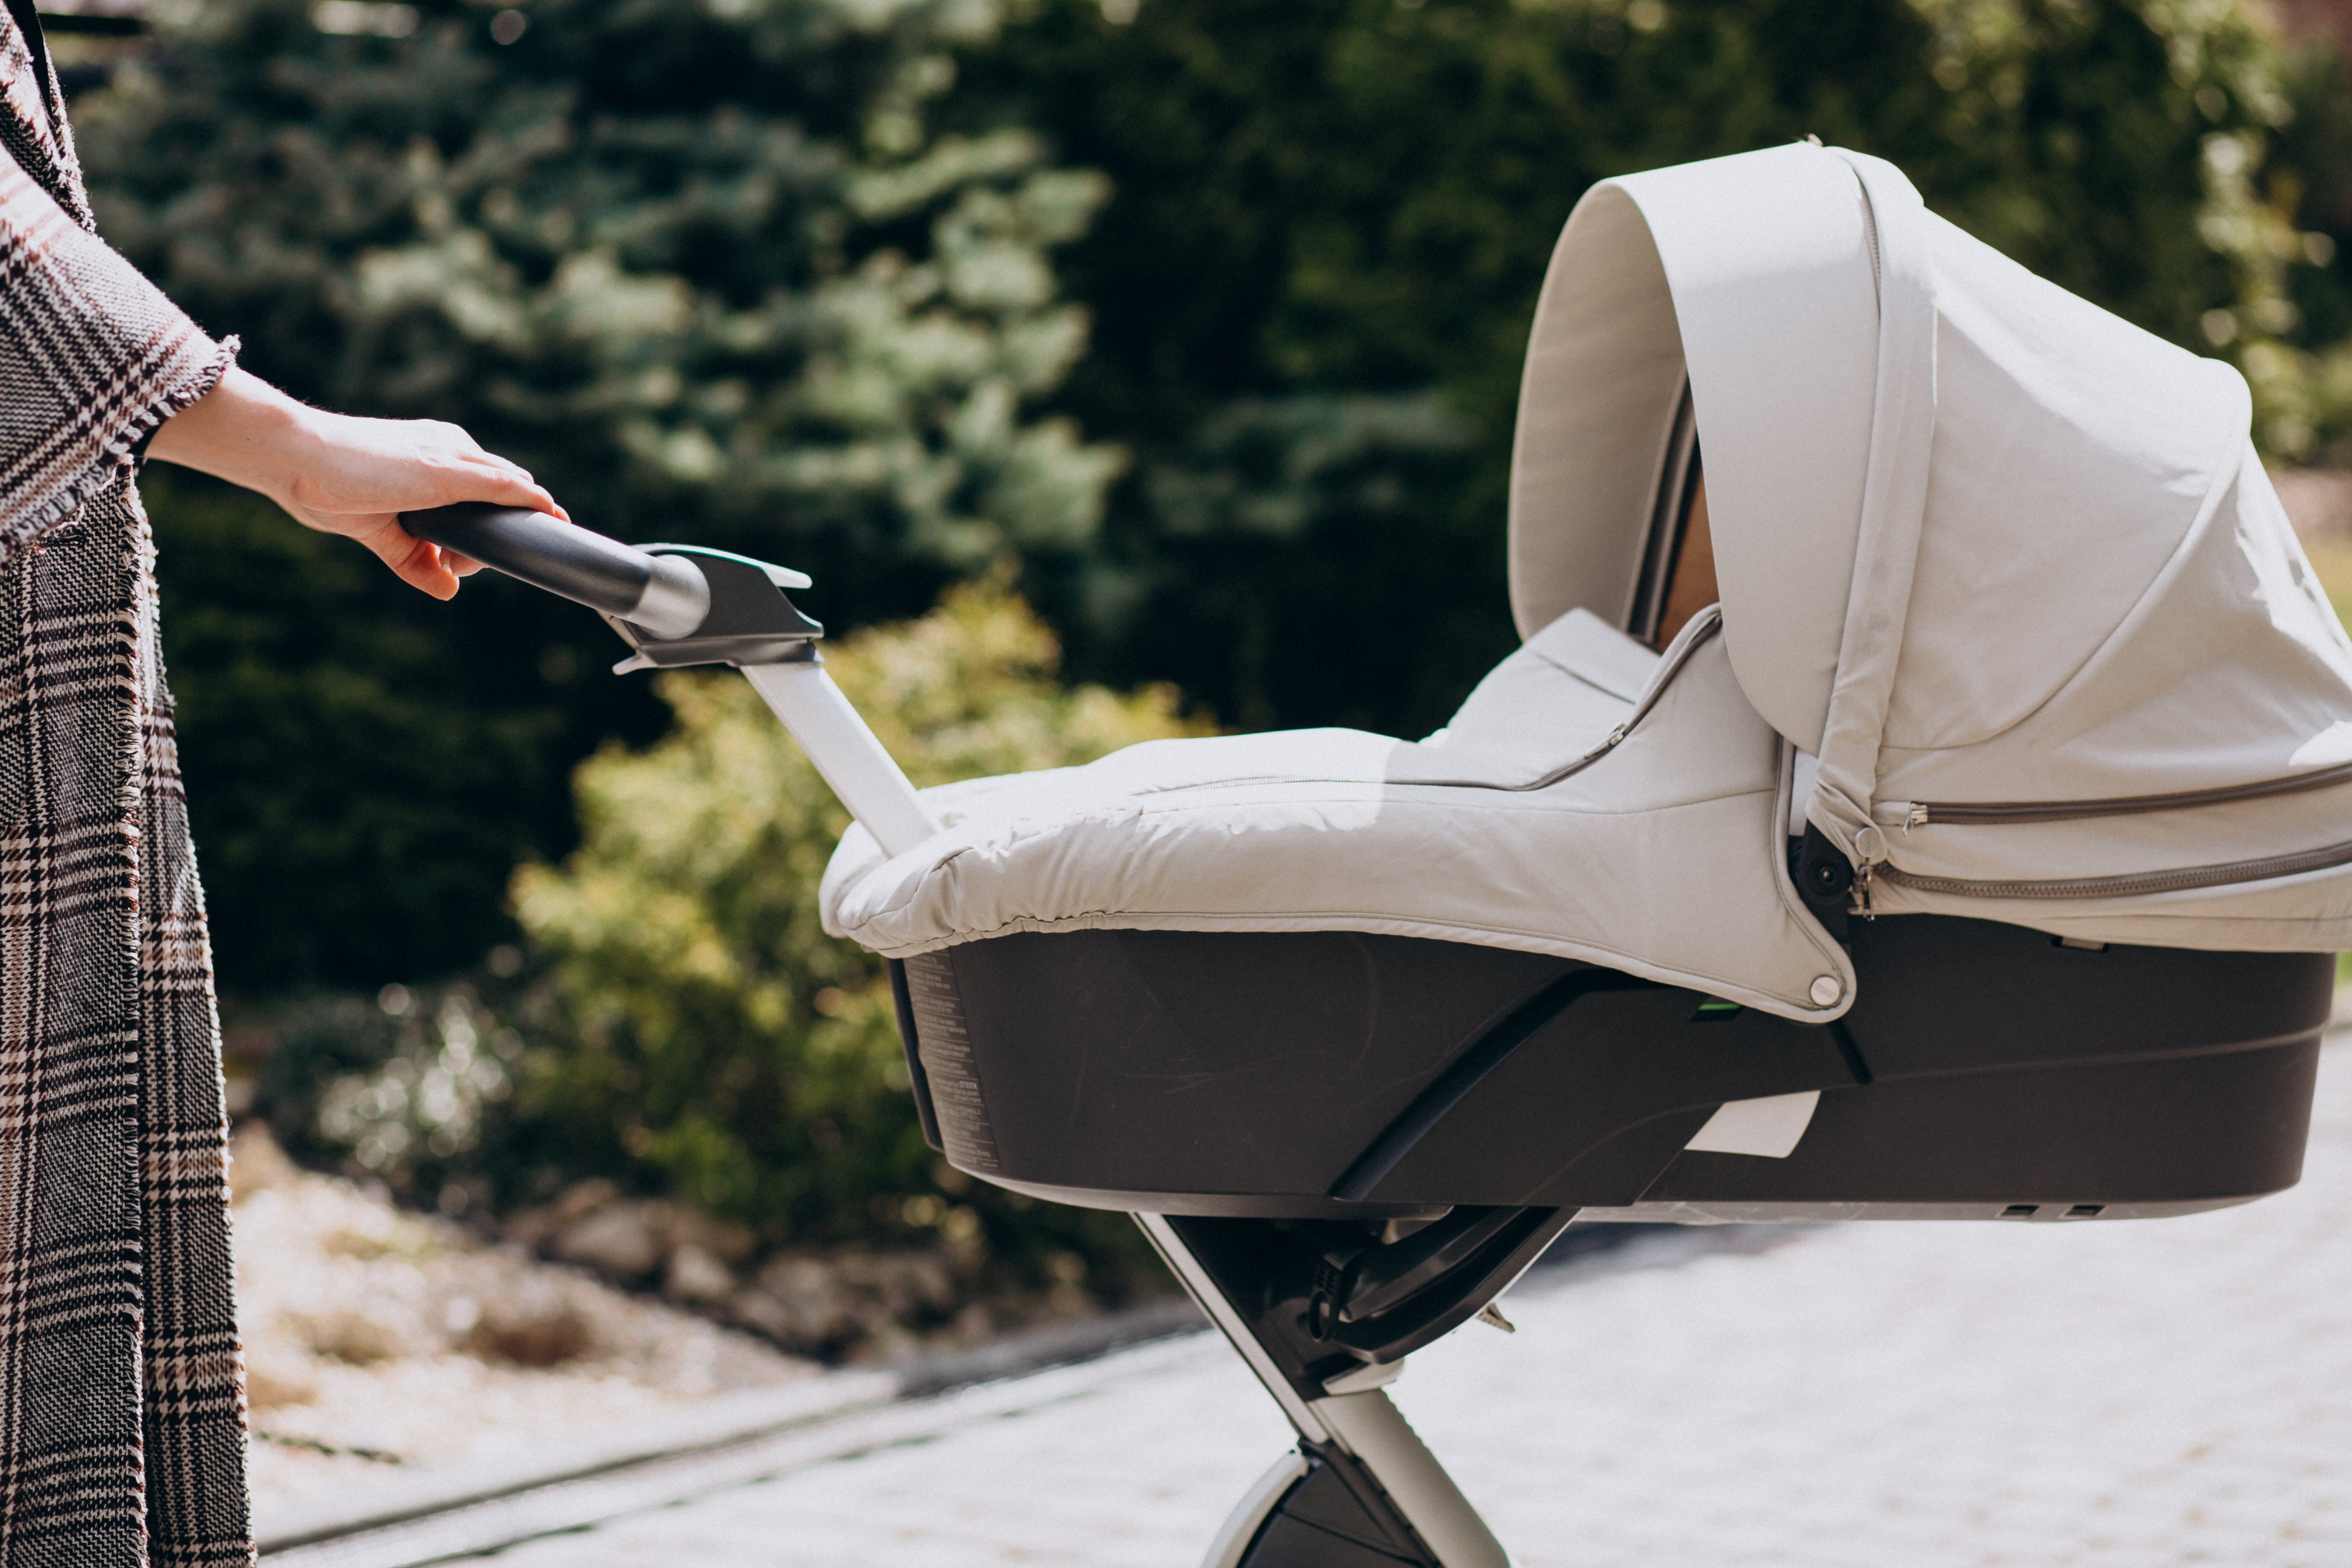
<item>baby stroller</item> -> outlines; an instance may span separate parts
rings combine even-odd
[[[2061,1223],[2175,1215],[2249,1201],[2297,1180],[2336,951],[2352,943],[2352,656],[2251,447],[2244,383],[2048,285],[1928,214],[1899,172],[1874,158],[1803,144],[1603,182],[1576,206],[1546,278],[1526,367],[1511,489],[1510,591],[1524,645],[1477,686],[1448,728],[1417,743],[1337,729],[1148,743],[1080,768],[914,792],[829,681],[784,570],[683,545],[631,550],[537,515],[459,507],[409,519],[412,531],[604,611],[644,668],[725,661],[743,668],[856,816],[822,889],[828,927],[887,955],[925,1133],[962,1171],[1040,1198],[1130,1212],[1297,1428],[1299,1442],[1239,1504],[1208,1552],[1210,1568],[1502,1565],[1506,1553],[1381,1391],[1412,1352],[1481,1314],[1570,1222],[1941,1219]]]

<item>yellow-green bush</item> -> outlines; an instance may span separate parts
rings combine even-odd
[[[885,971],[878,961],[819,929],[817,881],[848,816],[746,683],[732,673],[666,676],[661,691],[677,715],[674,733],[646,751],[604,750],[578,771],[583,844],[563,865],[526,867],[513,884],[519,918],[549,965],[518,1079],[513,1121],[527,1161],[572,1173],[614,1174],[761,1229],[772,1242],[815,1242],[934,1225],[970,1232],[979,1218],[1014,1212],[969,1191],[953,1204],[935,1201],[942,1170],[916,1129]],[[1083,763],[1135,742],[1200,731],[1165,686],[1123,694],[1055,680],[1056,643],[1024,604],[995,580],[957,588],[926,618],[856,635],[827,653],[835,677],[919,784]]]

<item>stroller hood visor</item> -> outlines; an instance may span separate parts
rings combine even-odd
[[[1688,387],[1705,471],[1727,652],[1743,692],[1775,730],[1822,763],[1809,816],[1861,864],[1885,857],[1882,828],[1919,802],[2071,801],[2232,787],[2352,760],[2352,654],[2252,452],[2248,390],[2233,368],[2168,344],[2029,272],[1930,213],[1891,164],[1838,150],[1801,144],[1604,181],[1580,201],[1559,239],[1539,301],[1524,375],[1511,491],[1509,587],[1523,634],[1577,606],[1625,625],[1679,404]]]

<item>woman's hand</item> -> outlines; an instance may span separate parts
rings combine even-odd
[[[151,457],[199,469],[268,495],[306,527],[354,538],[376,554],[404,581],[441,600],[456,595],[459,577],[478,569],[476,563],[406,533],[395,514],[463,501],[484,501],[566,516],[549,493],[518,465],[485,451],[461,428],[437,421],[370,419],[333,414],[304,405],[241,369],[231,369],[215,390],[160,426],[148,449]]]

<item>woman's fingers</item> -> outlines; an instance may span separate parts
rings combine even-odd
[[[532,478],[530,472],[517,462],[499,454],[477,451],[465,454],[466,460],[505,470],[528,483]]]
[[[428,542],[417,539],[400,526],[394,517],[383,517],[375,528],[352,531],[352,536],[378,556],[403,581],[437,599],[446,601],[457,594],[459,574],[448,563],[457,557]]]
[[[397,524],[397,514],[468,501],[539,511],[569,521],[568,514],[521,465],[481,448],[460,428],[436,421],[395,422],[336,416],[326,423],[332,457],[308,475],[295,513],[312,527],[356,536],[405,582],[442,600],[455,595],[460,578],[479,570],[478,563],[410,535]]]
[[[363,544],[404,581],[440,600],[455,596],[461,579],[481,571],[481,563],[457,552],[415,537],[400,526],[396,512],[321,513],[310,508],[298,514],[307,525],[325,531],[344,534]],[[464,500],[481,500],[543,512],[570,521],[562,510],[539,487],[509,488],[495,495],[484,495],[487,485],[478,485]]]
[[[318,416],[315,422],[320,444],[314,458],[293,476],[287,495],[296,513],[321,517],[385,514],[473,500],[553,512],[561,511],[551,494],[517,463],[482,450],[461,429],[435,422],[375,420],[340,416]]]
[[[449,475],[438,489],[464,493],[444,493],[430,502],[399,507],[395,510],[421,510],[423,505],[451,504],[457,501],[480,501],[513,506],[564,516],[551,494],[519,470],[509,473],[482,468],[471,472]]]

